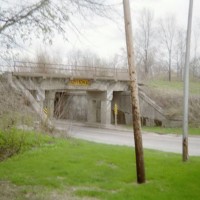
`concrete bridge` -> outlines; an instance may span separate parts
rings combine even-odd
[[[17,89],[20,89],[29,100],[36,111],[44,120],[45,116],[42,109],[47,108],[49,119],[56,118],[54,117],[86,121],[90,123],[94,123],[98,122],[105,125],[113,123],[114,109],[114,104],[117,103],[119,111],[118,122],[129,124],[132,123],[132,119],[129,86],[129,78],[128,69],[107,68],[80,66],[63,65],[23,62],[15,62],[11,73],[9,73],[9,81],[11,85]],[[166,125],[170,123],[173,126],[172,122],[168,119],[166,117],[163,110],[153,102],[140,88],[139,92],[142,121],[145,125]]]

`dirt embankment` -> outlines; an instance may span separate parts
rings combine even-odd
[[[31,122],[36,116],[36,115],[29,105],[29,103],[20,92],[13,89],[8,83],[7,79],[4,75],[0,75],[0,127],[1,129],[19,122],[20,121],[24,121],[22,122],[27,123],[29,121]]]

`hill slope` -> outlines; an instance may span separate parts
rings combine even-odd
[[[23,124],[31,123],[36,116],[32,109],[29,107],[29,103],[28,102],[23,96],[20,92],[16,91],[8,84],[6,76],[2,75],[0,75],[0,128],[4,129],[9,127],[10,126],[23,122]]]
[[[162,81],[158,80],[160,81],[151,81],[147,82],[143,88],[146,94],[150,96],[158,105],[164,109],[167,115],[171,118],[182,118],[183,108],[183,82],[179,82],[175,81],[174,82]],[[189,120],[190,124],[197,126],[200,124],[200,111],[199,113],[200,107],[200,83],[198,82],[191,82],[190,85],[189,109]]]

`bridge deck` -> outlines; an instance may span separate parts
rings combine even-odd
[[[73,78],[94,79],[98,79],[115,80],[129,81],[128,69],[122,68],[107,68],[99,67],[77,66],[67,65],[47,64],[41,63],[21,62],[15,62],[13,70],[13,75],[17,76],[36,77],[41,77],[62,78]]]

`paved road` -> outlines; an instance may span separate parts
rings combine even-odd
[[[78,138],[82,139],[99,143],[130,146],[134,146],[134,140],[132,131],[126,130],[116,130],[100,128],[94,128],[83,126],[70,125],[70,127],[63,123],[57,122],[56,127],[60,129],[67,129],[71,137]],[[143,133],[142,138],[143,136],[143,144],[144,148],[149,149],[153,149],[167,152],[182,153],[182,136],[174,135],[161,135],[153,133]],[[195,156],[200,156],[200,137],[196,136],[195,138],[194,136],[189,138],[189,154]]]

